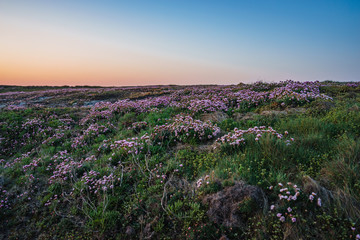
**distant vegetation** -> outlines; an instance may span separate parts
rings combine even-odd
[[[258,83],[227,86],[167,86],[112,88],[90,87],[28,87],[0,86],[0,239],[360,239],[360,83],[306,82],[285,81],[277,83]]]

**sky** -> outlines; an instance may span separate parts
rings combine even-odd
[[[181,0],[81,1],[0,0],[0,85],[68,85],[127,86],[169,84],[234,84],[261,81],[272,82],[290,79],[298,81],[330,80],[339,81],[360,81],[360,0],[354,0],[243,0],[226,0],[222,1],[202,0]]]

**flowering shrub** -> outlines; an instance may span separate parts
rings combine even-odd
[[[286,130],[284,134],[281,134],[277,132],[277,131],[270,127],[266,128],[265,126],[262,126],[258,127],[250,128],[246,130],[241,130],[236,128],[231,132],[221,137],[216,140],[217,145],[213,148],[215,148],[218,146],[225,145],[229,145],[235,147],[245,144],[245,136],[248,135],[253,136],[255,141],[260,141],[260,140],[263,136],[268,135],[276,137],[278,139],[282,139],[286,137],[287,137],[288,133]],[[290,139],[285,141],[288,146],[293,140],[295,139],[291,138]]]
[[[23,110],[27,108],[25,106],[17,105],[8,105],[5,109],[10,111],[14,111]]]
[[[270,190],[278,190],[278,194],[279,200],[276,205],[270,205],[270,211],[277,212],[276,216],[280,222],[286,222],[296,223],[301,215],[302,215],[302,211],[305,206],[313,203],[316,198],[315,202],[318,207],[322,206],[320,197],[316,197],[318,195],[313,192],[309,195],[308,200],[306,198],[299,187],[295,184],[289,182],[286,184],[278,183],[278,185],[274,187],[272,186],[269,187]]]
[[[348,83],[345,85],[352,88],[356,88],[360,86],[360,83],[358,82],[354,82],[350,83]]]
[[[204,95],[204,99],[201,99],[201,96],[194,95],[193,97],[184,97],[179,101],[175,100],[171,102],[171,106],[189,110],[193,113],[198,113],[198,112],[202,113],[220,111],[227,111],[228,109],[228,100],[224,97],[213,97],[209,98],[205,96]]]
[[[31,152],[28,152],[23,154],[22,153],[21,157],[18,157],[14,159],[11,161],[7,161],[4,166],[4,168],[13,168],[15,164],[16,165],[18,163],[22,162],[22,161],[30,156]]]
[[[107,190],[115,188],[114,187],[115,181],[117,180],[112,173],[108,176],[104,175],[105,176],[100,177],[100,173],[93,170],[92,170],[88,173],[85,172],[81,179],[81,182],[85,184],[89,192],[96,194],[100,191],[106,192]]]
[[[160,164],[155,164],[155,166],[154,168],[150,170],[150,174],[154,177],[155,180],[160,181],[161,184],[163,184],[166,180],[168,177],[166,173],[166,169],[164,169],[164,167],[162,163],[158,163]]]
[[[110,123],[109,123],[105,125],[100,125],[96,123],[93,123],[95,124],[91,124],[86,130],[84,130],[82,134],[80,134],[73,140],[72,147],[75,148],[80,147],[78,146],[83,146],[87,145],[87,144],[91,138],[91,137],[95,137],[99,135],[100,134],[104,134],[110,131],[110,129],[115,129],[115,126]]]
[[[68,180],[75,177],[75,173],[76,169],[78,169],[83,166],[82,165],[83,161],[76,161],[65,152],[60,152],[60,154],[59,155],[55,155],[52,159],[54,160],[55,166],[52,174],[49,179],[49,184],[56,182],[60,183],[64,183]]]
[[[37,118],[33,118],[35,119],[29,119],[24,123],[22,125],[23,128],[26,129],[34,129],[42,126],[43,121]]]
[[[33,159],[33,161],[26,165],[23,165],[23,169],[25,173],[27,171],[30,170],[34,170],[39,164],[41,160],[40,158],[38,159]]]
[[[56,145],[56,142],[59,141],[63,140],[65,135],[65,131],[70,129],[68,128],[66,128],[64,129],[59,128],[55,130],[56,132],[54,134],[43,141],[42,144],[52,145]]]
[[[307,102],[318,98],[325,99],[330,99],[332,98],[324,94],[320,94],[320,89],[319,91],[320,83],[318,82],[302,82],[286,81],[283,87],[275,88],[269,95],[269,99],[278,99],[282,101],[289,102],[300,102],[298,103]]]
[[[9,195],[8,191],[3,188],[4,187],[0,186],[0,210],[3,209],[8,209],[12,208],[10,206],[9,199]]]
[[[115,141],[109,146],[111,150],[115,151],[119,150],[124,153],[127,154],[133,154],[138,155],[144,148],[145,144],[149,143],[150,138],[149,135],[146,134],[140,137],[141,138],[135,137],[130,139],[122,140]]]
[[[132,123],[130,127],[128,127],[128,130],[140,131],[140,130],[145,128],[147,126],[147,122],[143,121],[139,122]]]
[[[234,93],[234,95],[236,99],[235,101],[237,105],[236,107],[238,108],[245,107],[243,108],[248,108],[259,105],[266,102],[268,97],[269,92],[258,92],[252,91],[248,89],[244,89]]]
[[[203,122],[199,120],[196,120],[189,116],[177,115],[173,123],[167,123],[163,125],[154,127],[154,131],[152,137],[159,140],[170,139],[181,141],[185,142],[190,139],[194,139],[199,141],[203,141],[207,139],[211,139],[220,133],[220,128],[213,124],[209,122]]]
[[[203,178],[198,179],[196,183],[196,187],[198,188],[202,187],[205,182],[207,185],[211,182],[208,181],[210,181],[210,177],[211,176],[207,175]]]

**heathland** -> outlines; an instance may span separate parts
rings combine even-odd
[[[320,82],[288,82],[243,84],[223,86],[172,86],[124,87],[34,87],[0,86],[0,238],[5,239],[360,239],[360,83]]]

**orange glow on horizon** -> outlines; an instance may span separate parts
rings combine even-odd
[[[115,86],[170,84],[228,84],[247,80],[248,76],[238,69],[233,69],[213,63],[190,59],[184,59],[180,57],[153,52],[115,42],[109,42],[99,37],[88,36],[77,33],[50,28],[46,25],[34,24],[23,22],[11,21],[6,25],[0,25],[0,29],[4,35],[0,40],[0,85],[80,85]]]
[[[168,84],[194,84],[199,83],[199,79],[207,79],[204,81],[200,81],[200,84],[211,84],[228,81],[240,76],[239,75],[236,71],[228,71],[217,68],[211,68],[197,64],[186,63],[182,62],[160,60],[153,58],[157,60],[150,63],[145,62],[138,66],[135,62],[124,64],[99,64],[93,62],[74,64],[54,62],[48,62],[44,64],[37,62],[19,61],[15,62],[1,63],[0,76],[0,84],[3,85],[88,85],[101,86],[122,86]],[[241,76],[244,79],[246,75]]]

